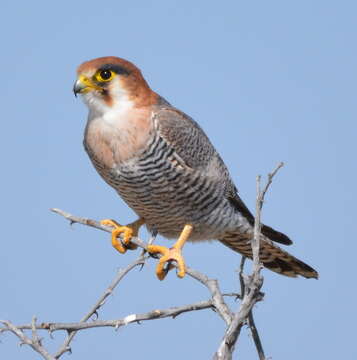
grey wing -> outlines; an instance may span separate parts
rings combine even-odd
[[[252,225],[254,225],[254,217],[240,197],[227,168],[220,156],[202,129],[192,118],[175,108],[168,106],[163,106],[155,115],[155,119],[160,135],[171,147],[175,149],[175,153],[181,158],[185,165],[196,171],[200,172],[202,176],[210,177],[215,181],[217,185],[222,187],[222,191],[235,209],[241,213],[249,222]],[[270,239],[277,242],[288,245],[293,242],[284,234],[275,230],[268,226],[262,225],[262,233]]]
[[[229,174],[227,169],[221,158],[200,126],[191,118],[187,115],[173,107],[163,107],[154,116],[160,136],[174,149],[176,154],[181,158],[185,165],[197,171],[203,172],[208,176],[216,177],[224,181],[229,180]]]
[[[236,200],[237,204],[241,201],[242,212],[252,217],[248,210],[237,194],[237,190],[230,177],[227,167],[203,130],[192,118],[173,107],[163,107],[155,114],[155,118],[160,136],[164,139],[180,158],[185,165],[194,171],[199,172],[202,177],[209,178],[221,187],[222,193],[227,199],[233,202]]]

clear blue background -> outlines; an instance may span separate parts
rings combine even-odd
[[[288,250],[318,268],[321,280],[288,279],[264,270],[266,298],[256,309],[256,320],[267,355],[275,359],[357,359],[355,344],[356,298],[356,237],[355,233],[356,191],[356,62],[356,20],[357,6],[355,1],[182,1],[75,1],[71,2],[5,1],[1,2],[1,87],[1,188],[0,317],[19,323],[29,322],[34,314],[41,321],[76,321],[86,313],[113,278],[118,268],[127,264],[137,255],[133,252],[122,256],[111,248],[108,234],[78,225],[71,228],[65,220],[49,211],[50,207],[59,207],[78,215],[99,219],[110,217],[126,224],[136,218],[115,192],[97,176],[82,147],[82,136],[87,114],[85,106],[71,92],[76,67],[82,62],[99,56],[114,55],[131,60],[140,67],[153,89],[199,122],[225,160],[244,200],[251,209],[255,205],[255,175],[268,173],[281,160],[287,163],[277,177],[268,195],[263,216],[265,222],[290,235],[296,243]],[[117,333],[112,329],[89,330],[78,335],[73,342],[73,359],[209,359],[216,349],[224,331],[224,322],[210,310],[121,328]],[[172,272],[163,283],[154,277],[155,261],[150,261],[143,271],[134,271],[122,283],[99,314],[101,319],[115,319],[132,313],[194,302],[209,297],[206,289],[188,277],[179,281]],[[241,257],[218,243],[188,244],[184,251],[188,264],[219,280],[223,291],[238,290],[236,271]],[[2,359],[38,359],[38,355],[26,346],[19,348],[17,338],[8,333],[1,336],[0,355]],[[256,353],[248,331],[243,331],[234,358],[257,359]],[[45,345],[53,352],[65,335],[56,332],[52,341],[44,332]]]

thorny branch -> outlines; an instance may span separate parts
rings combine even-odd
[[[240,279],[242,290],[242,300],[238,311],[235,313],[232,321],[228,327],[218,348],[213,357],[214,360],[231,360],[233,352],[242,327],[247,321],[250,326],[254,340],[256,345],[260,360],[264,360],[265,356],[254,322],[252,311],[253,307],[261,298],[260,290],[263,284],[263,277],[259,274],[262,267],[259,259],[261,228],[261,213],[265,195],[271,184],[274,176],[283,165],[283,163],[279,163],[272,173],[268,174],[268,182],[261,191],[261,175],[256,178],[256,210],[254,228],[254,236],[251,242],[253,257],[253,267],[252,274],[248,276],[243,274],[244,258],[242,261],[240,271]]]
[[[117,329],[122,326],[143,321],[172,317],[173,318],[183,313],[211,308],[223,319],[227,326],[225,333],[217,350],[212,359],[217,360],[227,360],[232,359],[233,351],[243,325],[247,323],[251,330],[253,338],[260,360],[266,360],[264,352],[254,320],[252,310],[255,304],[265,296],[260,291],[263,281],[260,271],[262,267],[259,260],[261,224],[261,212],[265,195],[271,184],[274,176],[283,165],[281,162],[269,176],[267,183],[261,191],[259,175],[257,179],[257,191],[254,236],[252,240],[253,262],[252,274],[248,276],[243,273],[245,260],[243,256],[240,267],[239,276],[241,287],[241,293],[222,294],[217,280],[209,278],[204,274],[187,266],[186,271],[189,276],[203,284],[207,288],[211,295],[210,299],[191,304],[163,309],[157,309],[141,314],[131,314],[121,319],[111,320],[98,320],[87,322],[94,315],[98,316],[98,311],[105,303],[108,297],[114,290],[123,278],[132,270],[138,266],[143,265],[148,258],[145,254],[148,244],[138,238],[133,238],[131,241],[143,250],[139,257],[125,268],[119,270],[112,282],[88,312],[79,322],[71,323],[57,323],[45,322],[38,324],[35,316],[30,324],[16,325],[6,320],[0,320],[3,325],[0,329],[0,333],[9,331],[19,338],[22,344],[29,345],[46,360],[58,360],[65,352],[71,352],[70,345],[77,332],[85,329],[101,327],[113,327]],[[55,331],[67,331],[68,335],[56,354],[52,355],[45,349],[37,333],[38,330],[47,330],[50,334]],[[72,215],[60,209],[50,209],[54,212],[66,218],[71,224],[78,223],[96,228],[110,233],[112,228],[102,225],[94,220]],[[242,302],[234,314],[224,300],[224,296],[234,296]],[[24,331],[31,331],[31,337],[27,336]]]
[[[142,321],[161,319],[169,317],[174,318],[186,312],[202,310],[209,308],[213,308],[213,303],[211,299],[202,301],[196,303],[164,309],[158,309],[150,311],[146,313],[138,314],[130,314],[123,318],[114,320],[97,320],[89,322],[59,323],[43,323],[36,325],[35,330],[46,330],[52,332],[64,330],[74,333],[80,330],[101,327],[113,327],[118,329],[131,323],[138,323]],[[27,330],[31,329],[31,324],[16,325],[16,328],[20,330]]]
[[[214,307],[223,320],[228,324],[230,323],[232,316],[231,312],[226,304],[223,299],[219,286],[218,281],[214,279],[210,279],[205,275],[196,270],[186,266],[186,273],[193,278],[197,280],[207,287],[210,292],[212,296],[213,302]],[[110,233],[112,229],[110,227],[102,225],[98,222],[94,220],[81,217],[75,216],[64,211],[59,209],[50,209],[54,212],[64,217],[69,220],[71,224],[77,223],[90,226]],[[147,243],[136,237],[131,239],[131,242],[135,244],[143,249],[147,250]]]
[[[137,266],[144,264],[145,259],[142,253],[140,256],[125,268],[118,271],[117,275],[109,286],[88,313],[80,320],[79,324],[84,324],[88,320],[94,315],[98,313],[97,312],[104,304],[108,296],[112,294],[112,293],[115,288],[124,277],[133,269]],[[56,359],[59,359],[61,355],[67,352],[71,352],[70,344],[76,334],[76,329],[71,329],[62,329],[68,331],[68,335],[64,342],[58,351],[55,356]],[[55,330],[51,324],[48,328],[51,332]]]
[[[34,316],[32,322],[28,328],[32,330],[32,338],[30,338],[24,334],[24,332],[17,326],[16,326],[9,321],[4,320],[0,320],[0,322],[5,326],[0,331],[6,331],[6,330],[11,332],[18,337],[21,341],[20,345],[25,344],[31,346],[33,350],[39,353],[44,359],[49,360],[55,360],[55,357],[49,354],[47,350],[43,347],[39,338],[37,334],[36,327],[37,329],[36,323],[36,319]]]

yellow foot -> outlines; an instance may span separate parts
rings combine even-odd
[[[157,245],[149,245],[147,249],[149,253],[156,254],[160,253],[162,256],[160,259],[156,269],[156,274],[159,280],[163,280],[166,276],[169,271],[174,267],[171,263],[172,261],[176,261],[178,267],[177,276],[181,278],[185,276],[186,271],[185,270],[185,263],[181,253],[181,250],[176,248],[175,245],[170,249],[166,247]],[[169,264],[165,267],[165,263]]]
[[[137,236],[140,226],[144,224],[144,220],[140,218],[136,221],[127,225],[123,226],[111,219],[107,219],[100,221],[101,224],[110,226],[114,228],[111,235],[112,246],[118,251],[123,254],[129,249],[133,250],[137,248],[137,246],[130,242],[131,238]],[[118,236],[122,235],[122,240],[118,240]]]

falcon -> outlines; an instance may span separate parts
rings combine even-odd
[[[178,239],[171,248],[157,245],[148,245],[148,251],[152,254],[162,254],[156,269],[157,277],[163,281],[174,260],[178,266],[177,275],[182,278],[185,274],[185,264],[181,249],[187,241],[217,240],[245,257],[252,258],[251,242],[254,229],[254,217],[239,196],[228,170],[220,156],[202,129],[192,118],[173,106],[151,89],[138,68],[129,61],[116,57],[101,57],[79,65],[73,90],[75,95],[80,94],[89,110],[88,118],[84,136],[84,147],[99,174],[124,200],[139,218],[128,225],[122,225],[113,220],[105,219],[101,223],[112,227],[111,240],[113,247],[122,254],[135,247],[130,238],[137,236],[140,227],[145,224],[150,232],[160,234],[169,239]],[[293,242],[284,234],[262,224],[260,243],[260,260],[265,267],[277,273],[291,277],[318,278],[318,273],[310,266],[278,247],[275,243],[289,245]]]

